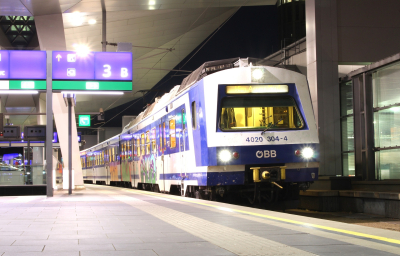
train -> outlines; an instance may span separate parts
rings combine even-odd
[[[171,91],[158,98],[124,128],[121,133],[99,144],[80,152],[84,182],[97,184],[126,187],[204,199],[230,201],[243,200],[251,204],[258,203],[268,204],[279,201],[298,200],[299,191],[308,189],[312,183],[318,179],[319,161],[319,146],[318,133],[309,88],[306,77],[292,68],[265,65],[262,60],[247,58],[233,58],[224,60],[206,62],[184,79],[181,84],[173,87]]]

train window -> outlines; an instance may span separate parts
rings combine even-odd
[[[192,116],[192,128],[195,130],[197,127],[197,118],[196,103],[194,100],[192,103],[192,109],[191,107],[192,114],[191,112]]]
[[[175,119],[171,119],[169,122],[170,141],[170,148],[175,148],[176,146],[176,134]]]
[[[186,118],[185,109],[182,109],[181,114],[182,114],[181,117],[182,126],[182,130],[185,130],[186,128]]]
[[[141,155],[145,155],[145,135],[143,132],[141,135]]]
[[[154,127],[151,131],[151,142],[152,152],[155,153],[156,153],[156,130]]]
[[[124,140],[121,145],[121,156],[122,160],[126,159],[126,143]]]
[[[163,133],[162,130],[162,126],[160,123],[159,128],[159,146],[160,144],[159,148],[160,154],[163,150],[163,145],[162,147],[163,141],[162,137]]]
[[[129,153],[130,141],[128,141],[130,140],[126,141],[125,150],[125,158],[128,159],[129,159]]]
[[[164,140],[163,147],[163,151],[166,151],[166,144],[167,146],[166,137],[166,126],[164,121],[163,126],[163,142]]]
[[[131,144],[130,151],[130,156],[132,160],[134,156],[135,146],[135,140],[133,136],[132,137],[131,141],[130,146]]]
[[[266,130],[277,130],[300,129],[304,126],[303,120],[294,100],[292,97],[283,96],[267,97],[260,97],[251,96],[247,97],[231,97],[223,99],[221,108],[220,125],[221,130]]]
[[[148,131],[146,131],[146,155],[150,154],[150,132]]]
[[[136,150],[136,155],[139,156],[141,155],[140,148],[140,138],[137,138],[136,144],[137,148],[136,147],[137,152]]]

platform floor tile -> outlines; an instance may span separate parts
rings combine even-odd
[[[56,192],[54,198],[38,197],[0,197],[0,256],[46,256],[50,255],[65,256],[74,256],[107,255],[114,256],[137,255],[144,256],[217,255],[363,255],[392,255],[387,248],[394,248],[394,254],[400,254],[400,248],[374,242],[369,242],[377,247],[356,244],[360,239],[352,237],[333,235],[303,227],[290,225],[230,211],[233,206],[212,202],[217,208],[180,201],[180,197],[143,192],[135,190],[102,186],[88,185],[86,190],[67,195],[65,191]],[[257,211],[248,207],[247,211]],[[387,233],[376,232],[383,236]],[[307,221],[317,221],[310,218]]]

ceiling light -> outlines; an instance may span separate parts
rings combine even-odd
[[[91,19],[87,22],[92,25],[97,23],[98,22],[94,19]]]
[[[125,92],[111,91],[63,91],[60,93],[65,94],[87,94],[108,95],[123,95],[124,93]]]
[[[155,5],[156,4],[155,0],[149,0],[149,5]]]
[[[79,26],[83,24],[84,19],[83,15],[79,12],[74,12],[73,14],[72,12],[71,22],[73,25],[74,26]]]
[[[37,94],[38,92],[39,91],[31,90],[17,90],[19,91],[15,90],[0,90],[0,94]]]

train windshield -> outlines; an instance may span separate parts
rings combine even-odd
[[[251,97],[231,97],[223,99],[220,120],[220,127],[223,131],[246,130],[283,130],[300,129],[304,127],[304,123],[293,98],[292,97],[284,96]]]

